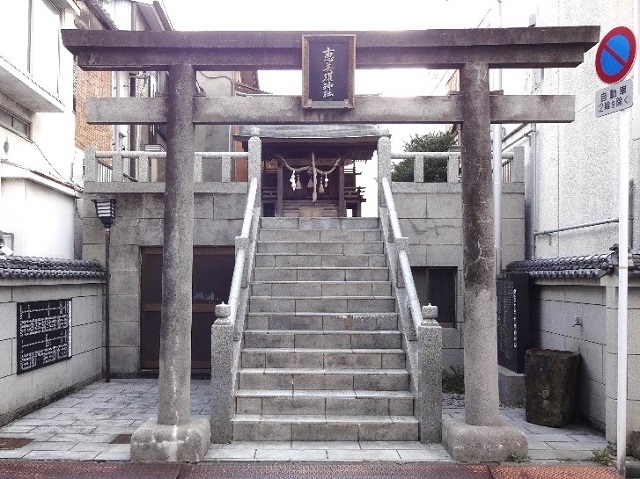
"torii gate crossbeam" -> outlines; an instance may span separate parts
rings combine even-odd
[[[526,457],[526,437],[517,430],[502,425],[498,412],[495,265],[493,245],[490,125],[491,121],[572,121],[572,101],[565,98],[560,108],[544,108],[544,99],[532,97],[515,101],[517,114],[504,115],[509,108],[509,97],[492,97],[489,90],[490,68],[522,68],[575,67],[584,61],[584,54],[599,41],[599,26],[410,31],[398,32],[357,32],[356,68],[424,68],[459,69],[461,73],[460,98],[435,100],[439,111],[447,111],[439,121],[449,121],[447,102],[462,125],[463,256],[465,333],[464,338],[466,401],[464,421],[447,420],[443,425],[443,440],[456,461],[505,461],[504,451],[517,450]],[[193,208],[193,130],[195,122],[234,123],[228,110],[248,99],[208,100],[194,97],[195,70],[301,69],[301,36],[312,32],[147,32],[63,30],[64,45],[77,56],[79,66],[88,70],[169,70],[169,95],[165,103],[156,99],[154,120],[166,120],[169,128],[167,173],[165,204],[172,203],[165,211],[163,280],[173,277],[163,289],[158,422],[145,423],[133,436],[131,454],[133,460],[164,461],[199,461],[208,447],[208,425],[189,418],[189,335],[191,323],[191,283]],[[384,103],[357,101],[353,112],[297,112],[295,100],[284,100],[276,114],[260,111],[260,124],[280,124],[284,112],[288,122],[330,123],[379,122],[386,113],[377,111]],[[122,106],[103,99],[94,104],[91,120],[99,123],[146,122],[120,110]],[[431,100],[417,100],[405,116],[394,109],[385,123],[415,122]],[[534,113],[522,105],[528,101],[537,106]],[[427,113],[422,122],[433,121]]]

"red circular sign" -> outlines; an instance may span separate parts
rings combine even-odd
[[[636,40],[632,31],[628,28],[623,26],[619,26],[607,33],[600,43],[596,55],[596,71],[600,79],[606,83],[615,83],[623,79],[631,69],[635,59],[636,53]]]

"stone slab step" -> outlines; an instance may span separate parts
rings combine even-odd
[[[381,241],[358,243],[313,242],[272,241],[258,241],[257,246],[257,253],[275,253],[300,254],[384,254],[384,243]]]
[[[287,218],[261,217],[260,224],[261,229],[288,229],[311,230],[332,230],[341,229],[345,230],[354,229],[379,229],[379,219],[371,217],[345,218]]]
[[[396,313],[362,313],[358,314],[328,313],[321,314],[313,313],[299,313],[295,314],[283,313],[263,313],[249,312],[247,320],[247,330],[286,330],[299,331],[311,330],[340,331],[398,330],[398,319]]]
[[[378,229],[356,230],[307,230],[285,229],[260,229],[258,236],[259,241],[279,241],[285,238],[289,241],[298,242],[316,242],[333,243],[337,244],[342,243],[357,243],[378,242],[382,240],[382,232]]]
[[[238,390],[236,394],[236,414],[285,415],[301,414],[306,415],[340,415],[347,411],[352,415],[385,416],[412,416],[414,412],[414,397],[410,392],[402,391],[380,392],[347,390],[339,391],[293,391],[271,390]]]
[[[256,267],[254,270],[254,280],[257,281],[366,281],[384,281],[389,280],[389,272],[388,267],[327,267],[310,267],[305,265],[300,267],[282,267],[278,268],[270,267]]]
[[[276,415],[254,415],[236,414],[232,420],[233,428],[233,440],[265,440],[288,441],[292,440],[303,441],[337,441],[341,440],[360,441],[417,441],[419,437],[418,422],[413,416],[363,416],[297,415],[288,416]]]
[[[238,385],[239,389],[257,389],[322,390],[340,390],[344,389],[384,391],[409,391],[409,375],[406,369],[360,369],[293,368],[241,368],[238,373],[239,378]]]
[[[309,297],[338,296],[391,296],[392,292],[391,281],[364,281],[356,282],[334,281],[276,281],[253,281],[251,285],[251,294],[257,296],[266,296],[279,297],[286,296]]]
[[[288,313],[301,312],[305,312],[322,313],[326,312],[339,313],[364,313],[387,312],[395,312],[395,300],[393,297],[385,296],[376,297],[372,296],[367,297],[353,296],[327,296],[320,298],[276,297],[278,298],[263,296],[251,296],[249,302],[251,303],[249,307],[251,312],[284,312]]]
[[[302,368],[363,369],[401,369],[406,367],[406,358],[405,351],[401,349],[320,349],[306,348],[302,349],[282,348],[249,348],[245,347],[241,353],[241,368]]]
[[[387,263],[385,254],[303,254],[257,253],[255,256],[255,267],[284,268],[311,267],[328,267],[332,268],[337,267],[385,267]]]
[[[247,330],[245,333],[244,348],[292,348],[301,349],[305,348],[358,349],[374,348],[379,349],[396,349],[401,348],[402,339],[400,331],[332,331],[316,330],[300,331],[278,330]]]

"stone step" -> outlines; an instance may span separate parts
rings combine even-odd
[[[316,242],[314,241],[305,242],[295,241],[266,241],[262,240],[257,242],[257,253],[305,254],[384,254],[384,243],[381,241],[376,241],[357,243]]]
[[[344,243],[354,243],[377,242],[382,240],[380,229],[360,230],[306,230],[284,229],[260,229],[258,237],[259,241],[279,241],[285,239],[292,242],[320,242],[337,244]]]
[[[338,441],[342,440],[357,441],[417,441],[419,437],[418,421],[413,416],[391,416],[387,415],[373,416],[342,416],[320,415],[316,416],[298,415],[285,416],[279,415],[254,415],[236,414],[232,420],[233,428],[233,440],[278,441]]]
[[[273,253],[256,253],[255,258],[255,267],[283,268],[312,267],[385,267],[387,264],[386,255],[382,254],[297,254]]]
[[[304,368],[367,369],[401,369],[406,367],[406,357],[403,349],[376,349],[372,348],[366,349],[331,349],[305,348],[301,349],[287,348],[273,348],[245,347],[241,353],[241,368],[281,368],[290,369],[295,368],[299,369]]]
[[[341,349],[364,349],[368,348],[381,349],[396,349],[401,348],[401,333],[397,331],[328,331],[318,330],[300,331],[278,330],[247,330],[245,333],[244,348],[256,347],[267,348],[291,348],[300,349],[305,348],[318,349],[322,348]]]
[[[302,331],[311,330],[340,331],[359,331],[398,330],[398,321],[396,313],[362,313],[358,314],[328,313],[321,314],[313,313],[299,313],[295,314],[285,313],[263,313],[249,312],[247,319],[247,330],[283,330]]]
[[[254,281],[360,281],[384,281],[389,280],[389,272],[387,267],[312,267],[304,266],[302,267],[284,267],[278,268],[268,267],[256,267],[254,270]]]
[[[355,391],[351,390],[321,391],[308,390],[302,391],[266,390],[238,390],[236,394],[236,414],[283,415],[340,415],[347,412],[355,416],[412,416],[414,412],[414,397],[409,391]]]
[[[253,281],[251,285],[251,294],[257,296],[264,296],[281,297],[285,296],[310,297],[335,296],[392,296],[392,287],[390,281],[366,281],[356,282],[334,281],[276,281]]]
[[[370,297],[350,296],[328,296],[316,298],[281,297],[251,296],[249,302],[249,307],[251,312],[283,312],[287,313],[302,312],[325,313],[323,312],[342,313],[395,312],[395,299],[390,296]]]
[[[378,218],[369,217],[347,218],[290,218],[262,217],[260,221],[260,226],[262,230],[273,229],[317,230],[338,230],[367,229],[379,229],[379,222]]]
[[[352,369],[300,368],[243,368],[238,371],[239,378],[238,389],[274,389],[297,390],[340,390],[344,389],[386,391],[409,391],[409,372],[405,369],[376,369],[356,368]]]

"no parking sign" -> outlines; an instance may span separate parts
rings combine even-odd
[[[595,99],[595,115],[599,117],[631,107],[633,103],[633,91],[632,80],[619,82],[628,74],[632,67],[636,56],[636,40],[632,31],[626,27],[620,26],[613,29],[603,38],[598,47],[595,64],[598,77],[604,82],[611,84],[620,82],[597,91]]]
[[[615,83],[623,79],[631,69],[636,55],[636,40],[632,31],[628,27],[620,26],[613,29],[603,38],[598,47],[596,55],[596,71],[600,79],[606,83]]]

